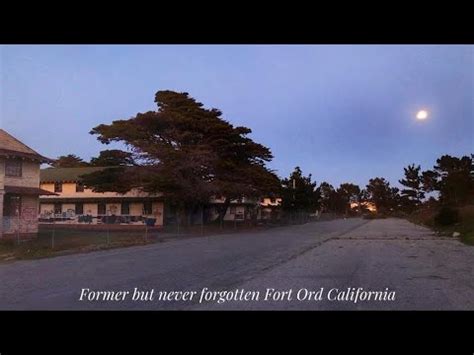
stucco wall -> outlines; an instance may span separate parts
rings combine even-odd
[[[50,213],[54,212],[54,204],[47,204],[41,203],[40,206],[40,214]]]
[[[97,203],[85,203],[83,206],[83,208],[84,214],[89,215],[96,216],[98,213],[98,207]]]
[[[4,185],[11,186],[33,187],[38,188],[39,186],[39,171],[40,173],[39,163],[35,162],[32,162],[24,160],[22,163],[22,177],[14,177],[4,176]]]
[[[4,167],[4,159],[2,158],[0,158],[0,190],[3,190],[4,188],[4,180],[5,176]]]
[[[145,193],[137,189],[133,189],[125,194],[121,194],[113,192],[93,192],[92,189],[85,188],[83,192],[76,192],[76,183],[66,182],[62,184],[62,192],[57,196],[41,196],[41,201],[46,201],[49,199],[55,199],[63,197],[66,198],[91,198],[124,197],[151,197],[149,196],[157,197],[162,195],[160,194],[151,194]],[[40,186],[43,189],[54,193],[54,183],[41,183]]]
[[[235,206],[235,214],[231,214],[230,211],[231,211],[231,207],[228,207],[228,208],[224,217],[224,220],[227,221],[231,221],[235,220],[235,215],[240,213],[244,215],[245,211],[245,206]]]
[[[129,211],[130,215],[134,216],[138,216],[142,215],[143,209],[143,204],[134,202],[135,203],[130,203],[129,207]]]
[[[154,202],[152,205],[152,210],[154,218],[156,218],[156,225],[163,225],[164,205],[164,203],[162,202]]]
[[[2,237],[3,223],[3,207],[4,187],[4,159],[0,157],[0,238]]]
[[[22,196],[21,201],[21,215],[19,216],[6,217],[5,215],[3,218],[3,230],[4,236],[8,236],[10,234],[14,234],[18,232],[18,230],[20,234],[26,234],[37,233],[38,229],[38,221],[37,217],[38,207],[38,198],[35,196]]]
[[[156,225],[163,225],[164,203],[162,202],[152,202],[152,214],[146,216],[156,218]],[[143,202],[133,202],[129,204],[129,215],[134,216],[143,216]],[[83,213],[87,215],[98,216],[98,203],[84,203],[83,208]],[[120,217],[121,213],[121,203],[106,203],[106,208],[107,214],[114,214]],[[40,208],[40,213],[44,214],[51,213],[51,211],[54,211],[54,203],[46,203],[42,202]],[[66,204],[62,204],[62,212],[65,212],[69,209],[75,210],[75,204],[68,203]],[[72,221],[72,223],[80,223],[78,222]],[[96,222],[95,218],[93,222]],[[67,222],[71,224],[71,221]],[[106,202],[106,199],[103,200]]]

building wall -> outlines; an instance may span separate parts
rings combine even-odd
[[[4,188],[5,171],[4,168],[4,159],[0,157],[0,190],[3,190]]]
[[[54,204],[52,204],[40,203],[40,214],[53,213],[54,211]]]
[[[84,214],[89,215],[96,216],[98,213],[98,207],[97,203],[85,203],[83,207]]]
[[[230,211],[234,212],[234,206],[228,208],[224,217],[224,220],[227,221],[232,221],[236,219],[235,216],[241,214],[245,216],[245,206],[235,206],[235,213],[230,213],[232,212]]]
[[[74,211],[75,213],[75,204],[73,203],[65,203],[63,204],[62,205],[62,212]]]
[[[3,171],[4,181],[4,185],[11,186],[32,187],[39,188],[40,170],[40,163],[23,160],[22,163],[22,177],[12,177],[4,176],[4,169]]]
[[[280,198],[276,198],[272,200],[271,198],[263,198],[263,199],[260,203],[261,206],[270,206],[275,207],[281,205],[282,199]]]
[[[4,180],[5,176],[4,167],[4,159],[0,157],[0,238],[2,238],[3,230],[3,207],[4,189]]]
[[[3,217],[3,236],[7,237],[10,235],[14,235],[19,232],[21,234],[27,235],[34,234],[38,232],[38,222],[37,218],[38,206],[38,197],[34,196],[27,196],[23,195],[21,198],[21,212],[20,216]]]
[[[121,194],[114,192],[93,192],[92,189],[85,188],[83,192],[76,192],[76,182],[63,182],[62,185],[62,192],[57,194],[61,197],[68,198],[96,198],[119,197],[158,197],[162,194],[156,194],[152,195],[141,191],[138,189],[133,189],[125,194]],[[54,183],[49,183],[41,182],[40,187],[45,190],[52,192],[54,192]],[[59,197],[57,196],[41,196],[41,201],[46,201],[49,199],[55,199]]]
[[[164,209],[164,203],[162,202],[153,202],[152,204],[153,218],[156,218],[156,225],[163,225]]]
[[[156,225],[163,225],[164,203],[162,202],[152,202],[152,214],[145,217],[156,218]],[[129,216],[143,216],[143,202],[131,202],[129,205]],[[107,203],[107,199],[105,197],[103,201],[106,205],[107,214],[121,216],[121,203]],[[43,218],[48,218],[50,214],[52,214],[54,210],[54,203],[41,202],[39,210]],[[98,203],[84,203],[83,210],[85,215],[91,215],[95,217],[98,215]],[[69,208],[75,212],[75,203],[63,203],[61,210],[63,212],[67,212]],[[69,224],[80,223],[76,220],[67,221]],[[95,218],[93,222],[94,223],[98,222]],[[74,213],[71,218],[75,218]]]
[[[143,205],[142,203],[134,202],[129,204],[129,211],[130,215],[142,215],[143,211]]]
[[[40,163],[22,160],[22,177],[11,177],[5,176],[5,159],[0,159],[0,237],[14,237],[19,232],[22,238],[26,236],[30,237],[38,232],[38,222],[37,218],[38,214],[39,201],[37,196],[33,196],[21,195],[21,211],[20,216],[3,216],[4,196],[4,186],[39,187],[39,179]]]
[[[225,215],[224,216],[224,221],[234,221],[237,214],[242,214],[243,216],[248,218],[248,216],[245,216],[245,210],[246,206],[244,205],[237,205],[229,207],[228,208]],[[211,220],[216,220],[214,219],[218,218],[218,213],[216,208],[215,207],[210,210],[209,215],[209,216]],[[233,207],[235,207],[235,213],[230,213],[234,211]],[[239,220],[241,219],[236,219]]]

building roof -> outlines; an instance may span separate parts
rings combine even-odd
[[[51,162],[52,160],[41,155],[8,133],[2,129],[0,129],[0,156],[5,156],[10,157],[10,156],[27,158],[46,163]]]
[[[34,187],[11,186],[5,186],[5,192],[8,193],[22,195],[32,195],[36,196],[43,195],[56,195],[58,194],[49,191]]]
[[[72,182],[81,181],[80,176],[107,169],[104,167],[78,167],[74,168],[48,168],[40,170],[40,183],[53,182]]]

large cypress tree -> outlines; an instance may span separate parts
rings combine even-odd
[[[109,124],[102,124],[92,129],[90,133],[98,136],[98,140],[105,144],[116,142],[124,143],[130,150],[134,166],[107,169],[85,177],[85,183],[98,191],[108,190],[123,192],[136,186],[148,192],[163,193],[167,200],[181,210],[191,210],[208,203],[211,196],[220,195],[227,197],[220,211],[221,219],[232,199],[246,197],[258,197],[279,189],[279,178],[265,166],[273,157],[270,150],[266,147],[253,141],[249,136],[251,129],[244,127],[235,127],[223,118],[220,109],[207,109],[188,94],[165,90],[157,92],[154,99],[159,109],[138,114],[128,119],[117,120]]]

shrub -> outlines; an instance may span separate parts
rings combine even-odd
[[[435,223],[439,225],[445,226],[452,225],[460,221],[459,211],[457,209],[447,206],[443,206],[435,216],[434,219]]]

